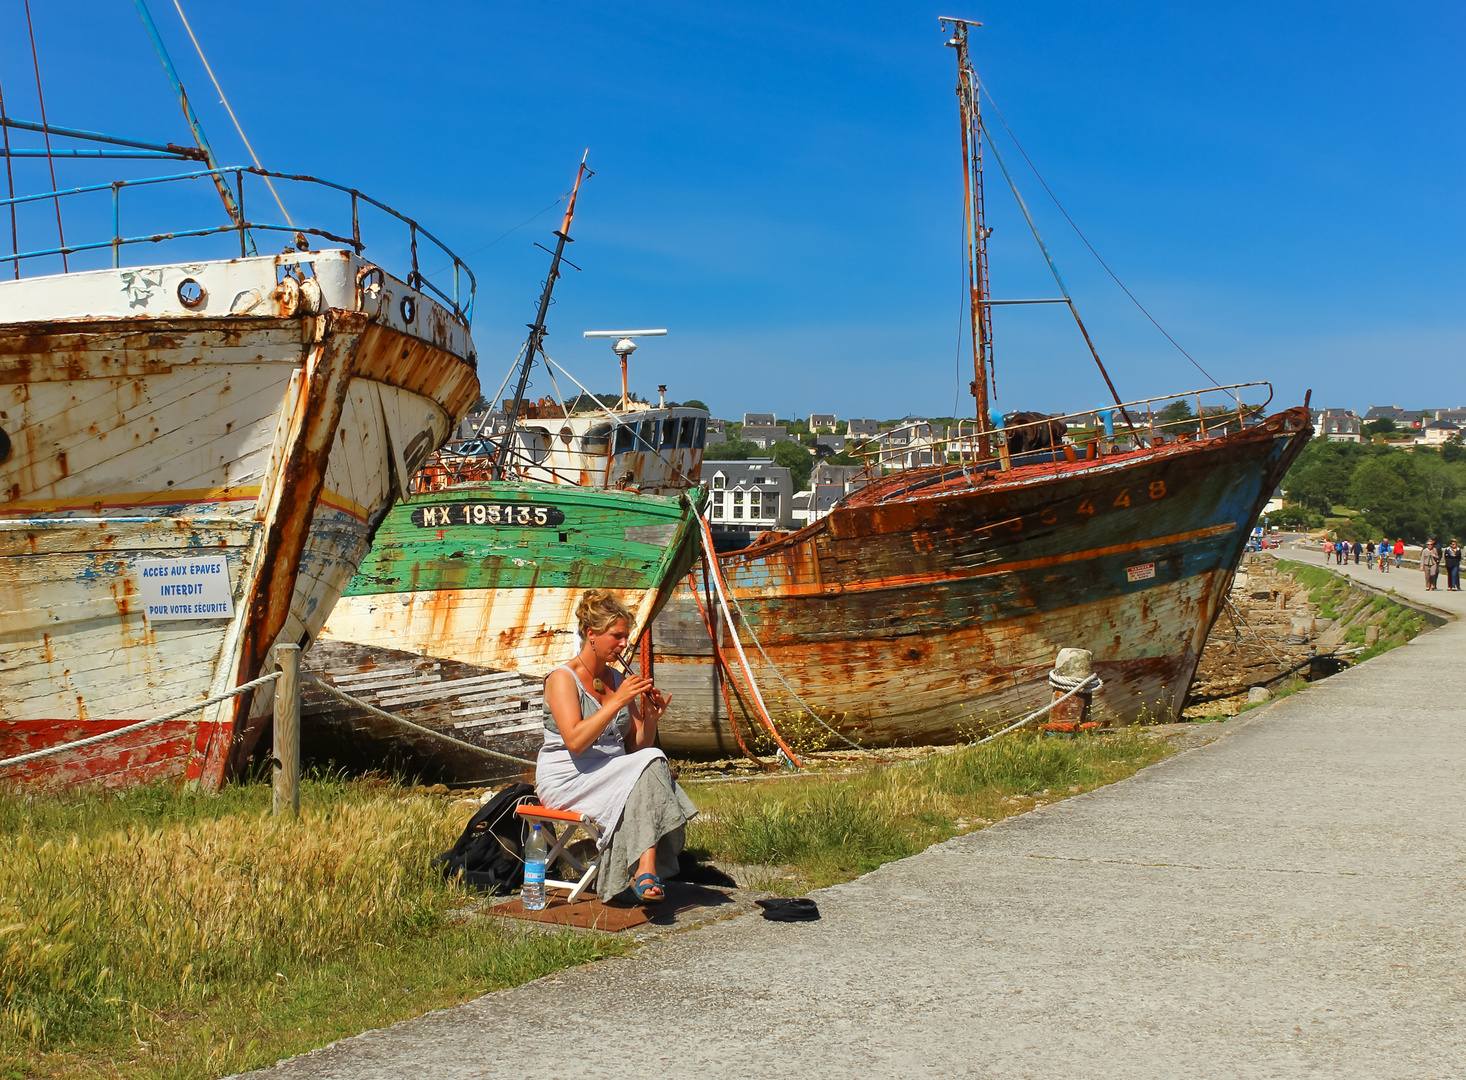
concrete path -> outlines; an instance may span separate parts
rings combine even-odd
[[[1395,591],[1405,598],[1461,616],[1466,616],[1466,592],[1448,592],[1445,571],[1439,575],[1436,591],[1426,591],[1423,571],[1403,566],[1398,568],[1391,566],[1388,572],[1372,569],[1362,561],[1356,565],[1351,559],[1347,564],[1325,563],[1322,551],[1317,547],[1296,547],[1290,546],[1275,551],[1280,558],[1324,566],[1336,573],[1344,574],[1374,588]]]
[[[353,1039],[255,1075],[274,1078],[644,1077],[861,1077],[1410,1078],[1466,1076],[1466,760],[1461,703],[1466,693],[1466,622],[1457,622],[1294,696],[1218,728],[1225,736],[1116,785],[1015,818],[818,894],[823,921],[785,926],[747,915],[659,940],[628,959],[603,962]]]

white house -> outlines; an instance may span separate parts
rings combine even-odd
[[[793,525],[793,489],[789,468],[774,463],[772,459],[751,459],[743,461],[711,461],[704,464],[703,477],[710,489],[709,520],[713,526],[728,530],[755,532],[780,527],[787,528]]]

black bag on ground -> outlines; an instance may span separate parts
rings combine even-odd
[[[464,883],[482,892],[497,894],[507,893],[522,884],[523,874],[521,820],[514,810],[524,800],[534,801],[534,787],[519,782],[497,793],[477,811],[452,849],[439,855],[435,862],[442,866],[444,876],[451,879],[461,874]]]

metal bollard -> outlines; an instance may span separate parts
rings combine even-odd
[[[273,813],[278,816],[287,809],[298,818],[299,810],[300,745],[299,734],[300,701],[298,676],[301,646],[294,644],[283,644],[276,647],[277,666],[282,674],[275,684],[273,727]]]

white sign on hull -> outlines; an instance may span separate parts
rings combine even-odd
[[[140,593],[148,621],[187,619],[226,619],[234,616],[232,592],[226,559],[221,555],[160,560],[140,560],[136,565]]]

